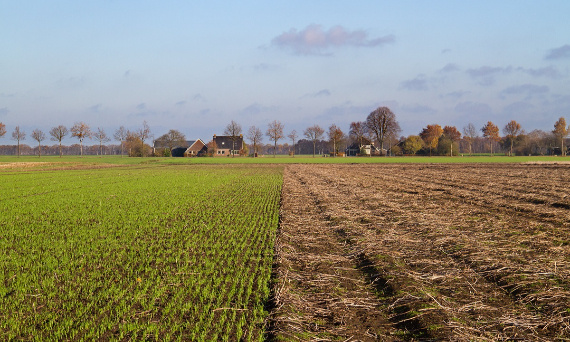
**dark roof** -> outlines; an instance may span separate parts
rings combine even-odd
[[[236,141],[232,140],[232,136],[215,136],[213,140],[214,140],[218,149],[229,149],[231,150],[233,145],[233,150],[239,150],[242,148],[243,144],[243,137],[241,136],[237,136],[236,135],[235,140]]]
[[[182,148],[187,148],[191,146],[192,144],[196,142],[196,140],[190,140],[192,141],[187,140],[183,143],[185,144],[176,145],[175,148],[181,147]],[[161,140],[156,140],[154,143],[154,147],[157,148],[168,148],[168,146]]]

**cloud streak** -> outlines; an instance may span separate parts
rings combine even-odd
[[[570,44],[566,44],[558,48],[551,49],[547,55],[546,55],[545,59],[549,60],[566,59],[570,59]]]
[[[423,91],[428,90],[428,84],[427,80],[424,75],[419,75],[415,78],[410,80],[403,81],[401,84],[401,88],[407,89],[408,90],[419,91]]]
[[[293,28],[288,31],[281,34],[272,40],[272,44],[279,47],[292,49],[295,54],[304,55],[324,55],[330,48],[347,46],[360,47],[374,47],[389,44],[395,42],[395,37],[391,35],[370,39],[365,31],[361,30],[357,30],[351,31],[339,25],[333,27],[328,30],[324,30],[322,26],[313,24],[300,31]]]
[[[467,69],[467,74],[477,81],[480,85],[487,86],[491,85],[495,83],[495,76],[502,74],[507,74],[512,71],[512,67],[499,67],[481,66],[483,67],[472,69]]]
[[[326,97],[331,95],[331,92],[327,89],[322,89],[322,90],[312,93],[306,94],[301,98],[311,98]]]

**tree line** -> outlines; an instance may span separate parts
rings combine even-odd
[[[358,149],[361,155],[451,155],[481,153],[505,153],[509,155],[538,155],[557,154],[566,155],[568,148],[565,142],[570,131],[565,119],[561,116],[554,124],[554,129],[549,132],[534,130],[527,133],[517,121],[511,120],[501,129],[490,120],[479,129],[471,122],[460,131],[454,126],[446,126],[442,127],[438,124],[429,124],[416,135],[400,136],[401,129],[394,113],[387,107],[378,107],[367,116],[365,120],[352,122],[347,135],[334,122],[326,130],[318,125],[309,126],[300,134],[295,129],[285,134],[285,126],[278,120],[271,121],[265,130],[254,125],[248,128],[245,137],[250,144],[238,148],[241,155],[276,154],[303,154],[340,156],[349,147]],[[132,131],[120,126],[111,136],[118,144],[108,144],[112,139],[102,128],[92,129],[87,123],[79,122],[68,128],[62,125],[52,127],[48,133],[51,141],[58,143],[52,146],[41,145],[48,137],[41,129],[35,129],[29,136],[38,143],[35,148],[22,144],[28,135],[17,125],[13,130],[11,136],[16,145],[0,145],[0,154],[37,154],[40,158],[43,154],[80,154],[116,154],[141,157],[150,156],[170,156],[174,148],[185,143],[187,137],[179,131],[172,129],[155,140],[148,124],[144,121],[141,128]],[[234,144],[244,135],[240,124],[232,120],[225,128],[224,134],[230,137]],[[68,136],[78,139],[78,144],[64,146],[61,141]],[[215,155],[216,146],[209,140],[207,155]],[[98,144],[84,148],[85,139],[94,139]],[[7,134],[6,126],[0,122],[0,138]],[[271,143],[263,143],[266,136]],[[363,148],[369,148],[369,152],[365,154]]]

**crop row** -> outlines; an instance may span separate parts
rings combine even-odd
[[[264,307],[268,299],[274,240],[277,226],[281,184],[281,167],[172,166],[86,170],[12,172],[0,175],[6,180],[0,183],[2,213],[0,217],[0,338],[5,339],[48,340],[139,339],[158,340],[259,340],[263,338]]]

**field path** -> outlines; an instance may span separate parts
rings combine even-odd
[[[570,331],[568,305],[570,296],[569,283],[570,199],[566,193],[570,169],[564,166],[496,165],[424,165],[291,165],[285,170],[281,214],[281,228],[277,244],[276,309],[272,315],[274,336],[288,340],[471,340],[504,340],[515,339],[545,341],[567,337]]]

